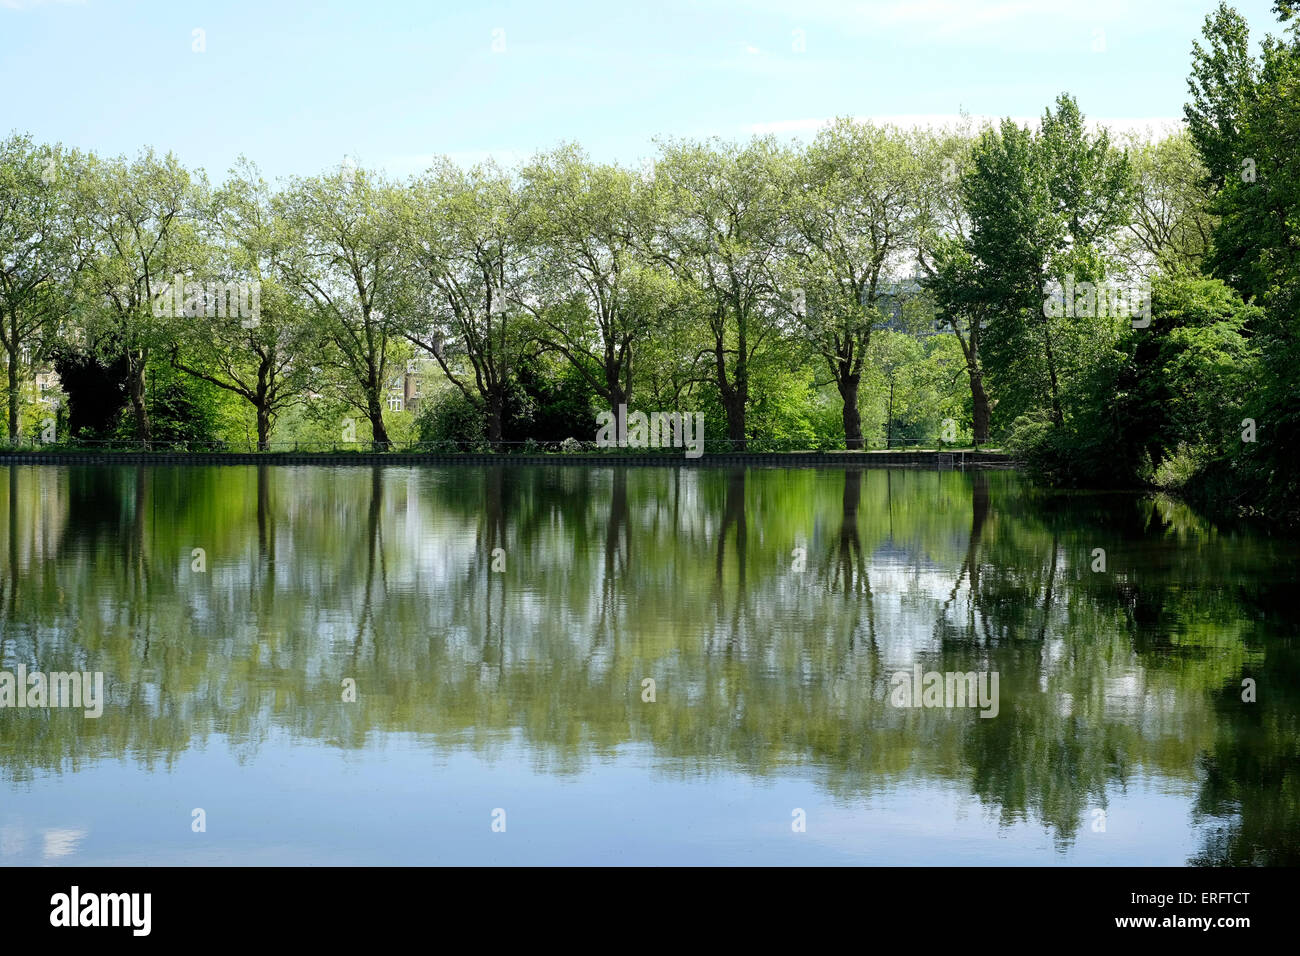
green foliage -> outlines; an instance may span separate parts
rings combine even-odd
[[[1166,273],[1194,273],[1204,269],[1217,220],[1211,211],[1211,196],[1204,187],[1208,174],[1189,133],[1183,131],[1154,142],[1134,137],[1126,144],[1133,170],[1134,182],[1133,202],[1127,227],[1128,234],[1124,256],[1126,265],[1132,273],[1143,274],[1154,268]]]
[[[59,316],[69,308],[71,277],[77,267],[76,226],[66,212],[69,202],[69,186],[81,161],[79,154],[66,152],[60,147],[39,147],[28,137],[15,134],[0,140],[0,345],[4,352],[7,438],[12,441],[19,439],[23,386],[31,379],[31,359],[49,351]]]
[[[161,446],[190,443],[211,444],[234,437],[235,414],[232,401],[216,386],[180,372],[165,361],[152,363],[146,374],[146,406],[152,428],[152,440]],[[135,437],[135,423],[128,417],[119,418],[114,438],[120,440]]]
[[[1259,373],[1259,361],[1246,332],[1260,314],[1220,281],[1196,277],[1158,278],[1153,287],[1151,326],[1123,331],[1115,345],[1090,364],[1088,371],[1065,395],[1066,420],[1055,427],[1046,416],[1024,416],[1015,422],[1011,444],[1036,470],[1057,482],[1074,485],[1130,487],[1157,480],[1166,464],[1177,458],[1177,468],[1164,470],[1165,481],[1190,479],[1189,461],[1216,468],[1233,460],[1240,445],[1239,423],[1251,404],[1248,389]]]
[[[1252,57],[1245,19],[1224,3],[1205,21],[1206,46],[1195,45],[1189,88],[1193,97],[1186,110],[1190,132],[1208,172],[1207,181],[1215,191],[1211,207],[1218,217],[1208,269],[1264,311],[1250,319],[1247,331],[1260,358],[1254,377],[1242,380],[1242,393],[1257,425],[1256,441],[1230,443],[1233,453],[1213,457],[1200,476],[1189,482],[1203,500],[1225,501],[1236,508],[1300,519],[1296,502],[1300,484],[1300,226],[1300,167],[1295,148],[1300,129],[1295,103],[1300,99],[1300,37],[1292,3],[1277,3],[1274,8],[1288,35],[1263,38],[1259,59]]]
[[[486,425],[481,409],[456,388],[448,388],[426,399],[417,417],[417,428],[418,440],[422,443],[477,449],[485,447]]]
[[[123,357],[109,362],[94,350],[84,351],[65,349],[55,354],[53,364],[67,398],[68,421],[66,434],[73,440],[99,441],[108,439],[116,427],[119,415],[128,402],[127,363]]]
[[[966,249],[970,264],[955,263],[949,278],[967,283],[967,287],[947,296],[964,310],[987,313],[982,360],[998,399],[996,415],[1002,421],[1036,413],[1044,403],[1052,420],[1060,426],[1064,416],[1062,394],[1076,379],[1090,375],[1089,362],[1110,336],[1104,324],[1068,309],[1054,317],[1047,306],[1054,286],[1068,278],[1103,281],[1108,275],[1107,240],[1126,221],[1132,175],[1126,155],[1114,149],[1105,130],[1091,135],[1073,98],[1062,95],[1045,115],[1039,132],[1004,120],[999,129],[985,131],[972,152],[972,167],[962,180],[963,196],[972,226]]]
[[[751,381],[752,406],[747,424],[755,448],[767,447],[783,450],[800,450],[826,447],[832,436],[839,438],[843,431],[834,425],[828,435],[826,416],[827,403],[813,386],[813,370],[806,367],[786,368],[766,363],[755,367]],[[829,410],[833,413],[838,410],[832,404]]]
[[[521,365],[517,372],[518,384],[507,405],[507,419],[503,435],[507,441],[520,442],[530,439],[537,442],[558,443],[569,437],[585,442],[591,440],[595,430],[595,404],[604,404],[594,396],[592,385],[571,365],[534,360]]]

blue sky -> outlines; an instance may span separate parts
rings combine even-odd
[[[218,179],[242,152],[272,177],[316,173],[348,156],[401,177],[422,169],[438,153],[466,163],[490,154],[508,163],[565,140],[578,140],[597,158],[635,163],[654,152],[653,136],[744,138],[756,131],[807,137],[826,117],[848,115],[916,122],[957,115],[1034,117],[1061,91],[1073,92],[1090,118],[1141,124],[1181,115],[1191,44],[1216,0],[800,0],[703,0],[500,2],[279,0],[207,2],[175,0],[0,0],[0,132],[27,131],[38,139],[116,154],[153,144]],[[1276,29],[1268,0],[1240,0],[1256,38]],[[204,52],[196,52],[195,30],[202,30]]]

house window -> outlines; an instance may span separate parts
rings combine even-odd
[[[388,406],[390,411],[403,411],[403,400],[401,396],[390,396],[388,400]]]

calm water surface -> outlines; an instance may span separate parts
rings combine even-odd
[[[695,468],[12,467],[0,471],[0,670],[103,672],[108,699],[98,720],[68,709],[0,709],[0,864],[463,863],[1295,864],[1300,861],[1300,680],[1295,541],[1211,525],[1177,502],[1135,496],[1051,495],[1012,473]],[[978,708],[901,708],[890,703],[892,675],[922,671],[998,673],[998,716],[981,719]],[[1242,702],[1244,679],[1255,680],[1257,702]],[[192,830],[195,808],[205,811],[206,832]]]

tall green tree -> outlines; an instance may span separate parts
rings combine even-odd
[[[917,252],[919,271],[936,307],[937,317],[956,338],[963,357],[971,398],[972,437],[976,448],[990,440],[993,402],[985,383],[982,338],[989,319],[999,304],[980,293],[979,276],[969,246],[971,222],[962,199],[962,176],[969,170],[973,141],[968,127],[925,135],[922,141],[921,182]]]
[[[530,234],[523,202],[510,177],[494,164],[483,164],[466,171],[445,159],[412,184],[402,222],[409,265],[405,334],[413,344],[433,355],[449,380],[485,418],[488,439],[497,447],[503,439],[505,420],[516,371],[534,337],[523,306]]]
[[[230,286],[244,308],[238,310],[208,306],[182,326],[173,360],[179,369],[241,397],[252,406],[255,415],[258,449],[267,450],[276,416],[284,409],[302,401],[310,381],[310,360],[321,338],[301,293],[288,285],[286,267],[298,237],[277,208],[269,186],[249,162],[241,161],[223,187],[212,196],[205,213],[211,241],[208,267],[203,277],[219,286]],[[218,304],[230,298],[218,291]]]
[[[874,324],[878,321],[877,300],[884,282],[889,293],[914,263],[921,208],[918,141],[898,130],[842,118],[818,135],[815,141],[792,161],[784,183],[788,236],[786,252],[792,259],[791,281],[799,283],[797,301],[790,304],[801,332],[826,365],[844,404],[842,415],[846,447],[860,450],[864,445],[858,394]]]
[[[4,349],[7,366],[6,384],[8,440],[17,442],[20,431],[20,410],[25,354],[30,360],[52,339],[56,324],[69,308],[68,290],[80,256],[68,198],[69,168],[78,166],[81,158],[58,147],[39,147],[26,135],[14,134],[0,141],[0,343]]]
[[[306,298],[317,327],[330,346],[320,362],[334,373],[331,379],[344,403],[359,410],[370,423],[374,446],[385,449],[390,442],[384,418],[385,399],[394,356],[393,346],[401,341],[402,258],[400,216],[401,191],[370,171],[345,164],[333,172],[312,178],[295,180],[277,199],[276,211],[298,238],[284,258],[284,281]]]
[[[647,186],[628,170],[616,166],[593,164],[576,146],[566,146],[537,157],[522,170],[523,199],[533,239],[532,293],[520,303],[536,314],[542,344],[561,353],[589,385],[612,409],[631,401],[636,356],[664,316],[660,276],[655,275],[637,242],[646,232]]]
[[[963,198],[972,224],[966,248],[972,262],[965,299],[983,305],[990,313],[983,341],[985,363],[1001,386],[1001,401],[1022,414],[1044,404],[1052,423],[1064,424],[1063,378],[1086,366],[1090,345],[1099,341],[1096,327],[1067,308],[1063,317],[1054,317],[1048,305],[1055,286],[1069,276],[1090,281],[1106,279],[1115,232],[1127,219],[1131,175],[1127,155],[1113,149],[1106,130],[1090,133],[1073,98],[1063,94],[1045,113],[1039,131],[1005,120],[998,129],[984,131],[973,151],[971,169],[962,179]]]
[[[750,395],[751,366],[760,350],[773,347],[789,332],[788,310],[778,304],[774,270],[780,249],[782,168],[789,157],[770,139],[756,139],[743,147],[717,142],[668,144],[655,167],[655,229],[645,245],[683,283],[697,291],[704,306],[696,359],[706,364],[711,383],[716,387],[725,410],[728,438],[733,448],[743,450],[747,439],[746,416]]]
[[[1207,182],[1214,192],[1211,208],[1217,217],[1208,269],[1264,311],[1251,323],[1263,361],[1255,386],[1260,410],[1257,441],[1239,445],[1237,473],[1252,498],[1270,509],[1294,513],[1294,497],[1300,493],[1300,458],[1295,450],[1300,446],[1300,165],[1294,145],[1300,141],[1300,117],[1294,105],[1300,97],[1300,23],[1293,3],[1278,2],[1274,8],[1285,29],[1283,36],[1265,36],[1258,60],[1250,55],[1248,30],[1244,18],[1224,3],[1205,20],[1205,46],[1194,44],[1189,88],[1191,98],[1185,109],[1190,133],[1208,173]]]
[[[192,275],[199,256],[195,218],[203,186],[171,154],[160,156],[148,149],[133,160],[89,157],[76,176],[75,195],[78,216],[84,217],[94,248],[86,263],[79,313],[83,321],[77,333],[108,358],[124,358],[136,440],[147,442],[152,436],[146,393],[146,373],[153,355],[169,352],[175,336],[178,317],[158,314],[155,301],[179,275]]]

